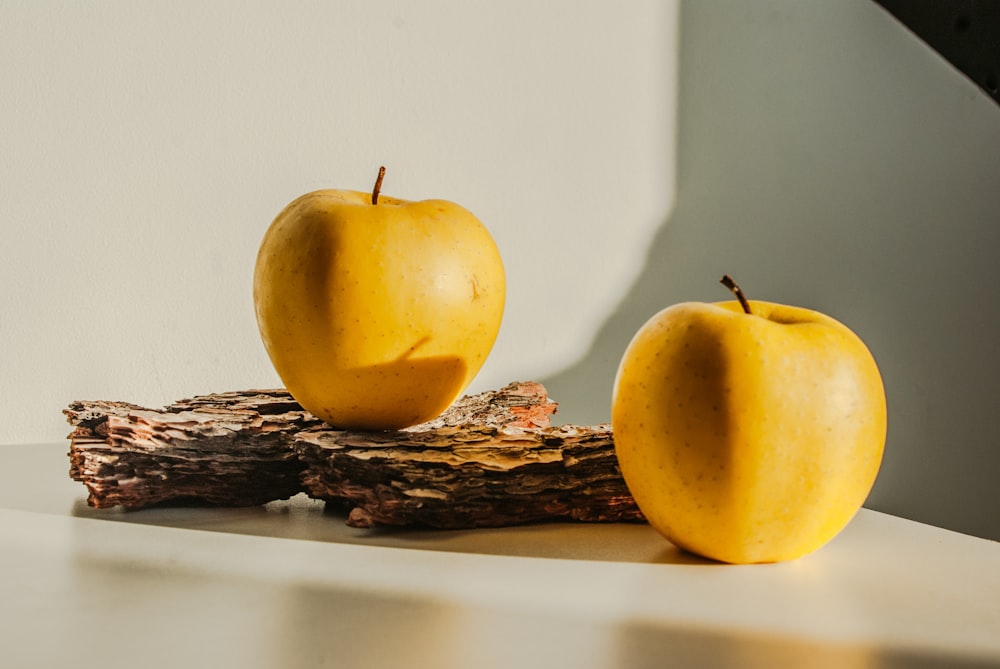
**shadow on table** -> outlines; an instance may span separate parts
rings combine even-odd
[[[72,511],[74,516],[110,521],[281,538],[410,549],[506,556],[662,564],[711,565],[715,563],[677,549],[644,523],[549,523],[497,528],[482,528],[471,530],[441,530],[410,528],[385,528],[363,529],[346,526],[346,512],[327,508],[324,502],[299,495],[290,499],[250,508],[203,508],[167,506],[134,511],[90,508],[82,498],[77,500]]]
[[[876,648],[859,643],[832,643],[723,627],[715,629],[666,621],[626,620],[615,624],[583,612],[576,615],[499,607],[448,605],[440,601],[347,593],[323,587],[302,587],[291,593],[285,604],[283,637],[290,646],[281,654],[319,661],[333,657],[352,666],[391,666],[403,657],[416,666],[460,667],[475,666],[485,669],[497,667],[626,667],[630,669],[659,669],[664,666],[712,669],[770,669],[774,667],[809,667],[813,669],[988,669],[1000,666],[996,661],[953,653],[896,648]],[[378,626],[366,625],[367,620],[378,620]]]
[[[619,648],[621,655],[615,659],[615,665],[635,669],[658,668],[664,666],[701,667],[739,667],[743,669],[782,667],[807,667],[819,669],[984,669],[1000,667],[1000,660],[914,648],[876,648],[857,643],[834,643],[827,641],[815,641],[728,629],[712,630],[668,626],[655,622],[636,621],[625,623],[620,630]]]

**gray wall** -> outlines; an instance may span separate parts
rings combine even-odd
[[[632,334],[652,314],[675,301],[727,299],[717,278],[732,273],[752,297],[817,308],[847,323],[869,344],[883,372],[889,403],[889,435],[883,467],[867,507],[971,534],[1000,539],[1000,351],[997,257],[1000,247],[1000,107],[878,6],[867,0],[689,1],[682,3],[680,29],[677,202],[655,237],[637,282],[599,331],[588,354],[567,369],[543,380],[562,407],[562,422],[595,422],[608,420],[611,383],[619,358]]]

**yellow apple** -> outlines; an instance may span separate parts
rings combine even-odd
[[[748,300],[728,276],[722,280],[740,299],[721,303],[680,303],[662,310],[645,323],[630,342],[619,365],[612,396],[612,423],[616,452],[625,482],[639,507],[654,528],[680,548],[719,561],[733,563],[774,562],[795,559],[818,549],[843,529],[867,498],[881,464],[886,434],[886,400],[880,373],[870,352],[860,338],[838,320],[809,309]]]
[[[472,213],[457,204],[442,200],[408,201],[379,195],[384,167],[372,192],[321,190],[301,195],[280,212],[265,234],[256,260],[252,292],[260,333],[271,361],[289,392],[307,410],[336,427],[372,430],[399,429],[437,417],[466,389],[485,361],[497,337],[505,305],[505,276],[500,253],[490,233]]]

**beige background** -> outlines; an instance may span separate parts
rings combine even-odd
[[[259,340],[251,300],[251,276],[258,245],[268,224],[286,203],[305,191],[326,187],[370,190],[380,163],[389,167],[382,193],[410,199],[450,198],[476,213],[492,231],[508,266],[509,300],[500,340],[476,384],[479,389],[556,371],[582,355],[595,329],[620,301],[640,269],[643,250],[672,205],[677,4],[655,0],[629,3],[627,11],[610,2],[463,2],[456,0],[348,2],[60,2],[0,3],[0,185],[0,215],[5,237],[0,259],[0,339],[4,365],[0,443],[63,439],[67,430],[59,410],[75,398],[117,398],[156,406],[190,394],[279,384]]]

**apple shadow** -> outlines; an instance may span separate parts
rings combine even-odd
[[[675,302],[731,300],[718,278],[730,273],[751,298],[817,309],[843,322],[865,341],[880,366],[888,400],[889,430],[882,470],[866,505],[891,514],[988,538],[1000,538],[994,473],[1000,469],[995,412],[1000,363],[995,344],[1000,338],[1000,310],[983,306],[996,303],[995,250],[1000,247],[1000,229],[994,217],[1000,206],[1000,189],[985,186],[1000,179],[1000,110],[990,99],[955,93],[958,74],[931,66],[926,48],[876,4],[780,3],[783,20],[775,23],[768,7],[755,3],[682,3],[680,14],[675,206],[654,235],[632,286],[595,331],[585,354],[565,368],[538,379],[559,404],[558,420],[565,423],[591,424],[609,421],[612,389],[619,361],[633,335],[652,315]]]
[[[468,365],[462,357],[451,355],[439,355],[414,358],[414,353],[427,339],[418,342],[397,358],[383,363],[353,368],[345,371],[343,379],[329,379],[330,383],[348,382],[355,390],[352,409],[384,406],[386,389],[391,388],[396,401],[395,406],[387,408],[387,416],[377,418],[380,423],[398,422],[398,428],[425,422],[441,414],[463,390],[467,382]]]
[[[166,505],[131,511],[119,509],[93,509],[81,498],[76,500],[71,509],[72,516],[103,521],[310,541],[413,550],[501,556],[608,562],[698,566],[718,566],[722,564],[689,553],[673,545],[645,523],[594,523],[558,522],[463,530],[443,530],[414,527],[353,528],[346,524],[348,513],[345,509],[300,494],[290,499],[271,502],[263,506],[239,508]]]
[[[472,529],[441,529],[417,527],[392,527],[382,526],[360,529],[346,527],[347,512],[329,504],[323,514],[341,526],[340,540],[350,543],[412,549],[505,556],[612,562],[629,562],[649,564],[700,565],[718,565],[722,563],[693,554],[672,544],[645,522],[589,523],[565,521],[532,523],[503,527],[483,527]]]

